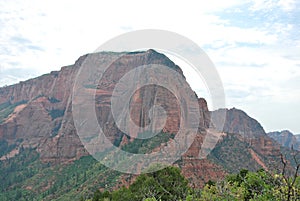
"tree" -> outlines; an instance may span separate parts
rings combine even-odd
[[[281,175],[276,174],[272,174],[264,170],[260,170],[256,172],[250,172],[246,170],[242,170],[237,174],[229,175],[222,181],[205,185],[198,200],[201,201],[212,200],[210,201],[222,200],[226,200],[265,201],[271,200],[278,201],[287,200],[291,200],[295,201],[300,199],[300,179],[298,176],[294,181],[294,178],[285,177],[286,179]],[[291,191],[289,191],[288,184],[287,186],[286,181],[290,182],[293,186]]]
[[[280,156],[281,156],[281,161],[283,165],[282,171],[281,175],[282,181],[281,183],[283,188],[280,189],[280,192],[286,196],[285,199],[288,201],[292,200],[293,198],[300,199],[300,194],[299,190],[300,186],[299,181],[298,174],[300,167],[300,162],[298,162],[297,157],[297,155],[300,153],[294,151],[293,146],[292,149],[292,155],[294,162],[296,166],[293,174],[292,177],[289,177],[287,173],[287,162],[284,158],[282,153]]]
[[[93,201],[101,201],[108,198],[109,200],[116,201],[122,200],[123,201],[134,201],[147,200],[151,201],[160,200],[176,201],[180,200],[184,200],[188,193],[190,189],[188,186],[188,181],[182,176],[179,168],[173,167],[167,167],[156,172],[148,173],[139,175],[134,183],[128,188],[123,187],[118,190],[114,191],[110,195],[105,195],[98,190],[94,194]]]
[[[154,198],[158,200],[178,200],[182,199],[186,197],[189,191],[188,182],[181,173],[179,168],[173,167],[167,167],[163,169],[156,172],[149,173],[145,174],[139,176],[135,182],[129,187],[130,191],[136,196],[136,199],[140,200],[148,198]]]

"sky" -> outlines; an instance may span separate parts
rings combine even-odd
[[[235,107],[243,110],[252,117],[258,120],[267,131],[283,130],[287,129],[295,133],[300,133],[300,1],[294,0],[251,0],[169,1],[154,0],[148,1],[119,1],[113,0],[107,1],[93,0],[78,1],[60,0],[27,1],[15,0],[0,0],[0,86],[9,85],[59,69],[63,66],[73,64],[79,56],[92,52],[106,41],[126,32],[144,29],[160,29],[175,32],[189,38],[198,44],[207,54],[213,62],[222,80],[226,96],[226,107],[230,108]],[[203,83],[183,68],[185,75],[193,88],[200,96],[204,96],[210,105],[210,99],[203,88]]]

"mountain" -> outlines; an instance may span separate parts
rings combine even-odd
[[[296,135],[287,130],[285,130],[280,132],[279,131],[273,132],[269,132],[268,135],[269,136],[276,141],[281,145],[285,147],[291,148],[292,146],[295,149],[300,151],[300,137]]]
[[[116,157],[108,151],[106,144],[93,148],[91,144],[82,144],[98,137],[98,132],[80,136],[75,127],[79,120],[74,118],[74,105],[84,106],[94,104],[92,108],[95,112],[97,122],[78,122],[92,129],[96,123],[100,125],[106,137],[110,142],[124,151],[135,153],[149,154],[168,148],[172,153],[178,151],[180,147],[167,146],[168,142],[173,142],[176,133],[180,130],[181,124],[190,125],[195,131],[195,137],[190,147],[174,164],[181,168],[183,174],[189,181],[191,186],[200,187],[210,180],[217,180],[232,172],[237,172],[242,168],[257,170],[261,168],[272,170],[278,170],[282,168],[280,158],[282,152],[289,154],[289,149],[283,150],[280,145],[270,138],[259,123],[244,112],[237,109],[223,109],[209,112],[205,99],[197,97],[196,103],[184,96],[179,99],[163,86],[146,85],[136,90],[130,98],[130,119],[136,126],[128,127],[130,136],[118,127],[111,110],[113,92],[116,87],[124,87],[129,91],[137,87],[127,82],[121,82],[125,74],[132,72],[136,67],[154,65],[162,65],[177,72],[179,81],[174,79],[170,79],[168,74],[164,73],[153,74],[158,76],[181,94],[195,95],[186,82],[182,70],[177,65],[164,55],[152,50],[138,52],[102,52],[85,55],[79,58],[73,65],[62,67],[60,71],[54,71],[48,74],[13,85],[0,88],[0,177],[1,181],[0,190],[0,196],[4,200],[17,200],[21,198],[43,200],[65,200],[78,199],[82,196],[88,196],[97,189],[110,190],[132,183],[136,176],[129,174],[123,174],[106,167],[92,158],[87,150],[95,150],[101,153],[107,153],[102,159]],[[187,111],[192,116],[199,115],[199,121],[196,125],[193,121],[182,121],[181,115]],[[92,73],[81,69],[88,62],[98,62],[99,67]],[[159,127],[162,120],[161,107],[165,110],[166,117],[164,127]],[[135,71],[130,78],[131,81],[139,80],[141,75]],[[85,115],[89,108],[82,107],[78,114]],[[79,80],[80,86],[76,85],[80,73],[87,77],[83,80]],[[144,161],[135,166],[137,172],[141,171]],[[160,81],[156,76],[150,76],[153,83]],[[127,160],[121,157],[116,159],[127,164]],[[160,105],[158,110],[151,110],[153,105]],[[220,125],[224,114],[225,118],[224,128]],[[160,130],[158,135],[150,138],[152,133]],[[119,98],[119,105],[125,104],[125,100]],[[136,136],[145,136],[144,140],[137,139]],[[293,165],[292,161],[287,164],[290,169]],[[120,90],[122,96],[127,91]],[[154,123],[150,120],[156,119],[158,123]],[[109,67],[104,71],[99,71],[105,67]],[[92,96],[93,100],[84,98]],[[185,120],[190,120],[189,115]],[[84,120],[87,116],[81,116]],[[215,121],[211,122],[211,116]],[[102,79],[98,80],[100,74]]]
[[[300,142],[300,134],[296,134],[295,136],[298,142]]]
[[[221,117],[222,114],[226,114],[225,117],[225,122],[223,128],[216,128],[226,133],[232,133],[239,134],[245,137],[246,138],[254,138],[259,137],[267,135],[266,134],[263,128],[260,123],[256,120],[247,115],[244,111],[234,108],[230,109],[220,109],[212,112],[212,116],[213,115],[217,117]],[[221,125],[219,122],[217,125]]]
[[[74,86],[74,81],[82,62],[88,57],[86,55],[79,58],[74,65],[64,67],[59,71],[52,72],[49,74],[14,85],[0,89],[0,106],[2,115],[0,129],[0,138],[8,142],[8,144],[15,144],[17,148],[11,151],[17,153],[20,146],[36,148],[44,161],[65,161],[78,159],[82,156],[87,154],[76,133],[72,117],[72,98],[71,94]],[[109,104],[105,104],[106,99],[111,96],[112,90],[119,79],[127,72],[137,66],[152,64],[156,64],[165,65],[178,71],[183,76],[180,68],[162,54],[150,50],[146,52],[138,52],[130,54],[118,53],[109,53],[105,52],[89,55],[94,59],[101,59],[102,65],[106,65],[117,59],[110,67],[105,74],[101,84],[102,88],[97,90],[96,104],[98,104],[97,116],[101,125],[108,123],[106,134],[112,141],[120,138],[121,133],[116,127],[108,107]],[[140,101],[134,105],[138,108],[134,108],[140,112],[133,113],[133,120],[139,125],[144,125],[148,120],[145,115],[145,110],[138,110],[142,107],[148,110],[155,99],[149,99],[141,91],[135,94],[135,100]],[[172,102],[167,105],[171,115],[164,129],[166,132],[175,133],[178,129],[178,112],[176,112],[178,105]],[[170,98],[168,93],[163,93],[163,88],[154,88],[150,86],[149,95],[153,95],[164,102],[166,100],[175,100]],[[94,83],[95,78],[91,78],[89,83],[85,83],[84,92],[89,93],[96,83]],[[132,79],[138,80],[138,76]],[[8,156],[13,154],[8,152]]]
[[[230,109],[221,109],[211,112],[211,115],[215,115],[216,119],[221,114],[225,115],[225,120],[223,128],[216,128],[225,133],[219,142],[208,157],[210,159],[221,166],[229,172],[236,172],[242,168],[254,171],[261,168],[274,171],[275,170],[279,171],[282,167],[280,155],[290,151],[283,148],[276,142],[269,137],[259,122],[247,115],[244,111],[234,108]]]

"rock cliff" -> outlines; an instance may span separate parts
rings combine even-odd
[[[161,128],[155,124],[151,124],[151,118],[155,117],[158,122],[163,122],[159,109],[156,113],[151,110],[153,105],[158,105],[165,111],[166,121],[160,131],[166,135],[172,135],[177,133],[182,123],[181,118],[183,110],[194,112],[197,107],[199,118],[197,125],[192,125],[196,130],[196,136],[189,149],[176,164],[181,168],[183,173],[193,186],[201,186],[209,180],[216,180],[223,177],[226,173],[243,168],[255,170],[262,168],[268,169],[278,163],[280,152],[279,145],[267,136],[262,126],[254,119],[250,117],[243,111],[235,109],[223,109],[212,112],[208,111],[206,100],[202,98],[197,98],[196,105],[184,98],[179,100],[174,94],[164,87],[151,85],[143,86],[136,90],[130,98],[130,117],[133,123],[139,127],[129,127],[130,137],[119,129],[114,120],[111,110],[111,98],[115,88],[124,75],[139,66],[152,65],[163,65],[177,72],[181,78],[185,80],[182,70],[164,55],[152,50],[142,52],[123,53],[103,52],[81,56],[73,65],[62,67],[60,71],[56,71],[33,79],[10,86],[0,88],[0,142],[4,141],[15,148],[1,156],[0,160],[5,160],[10,157],[14,157],[22,148],[30,147],[35,149],[39,154],[41,160],[45,162],[70,162],[89,154],[82,143],[75,128],[72,110],[73,99],[72,95],[78,73],[88,57],[100,61],[100,65],[106,65],[110,66],[102,74],[102,79],[98,81],[99,72],[92,73],[86,72],[89,76],[80,91],[84,95],[95,93],[94,101],[97,120],[109,140],[117,146],[123,146],[132,142],[136,136],[143,132],[142,128],[149,126],[154,131]],[[161,74],[161,78],[169,84],[175,86],[180,94],[190,90],[194,94],[190,88],[181,87],[177,80],[171,80],[167,74]],[[222,114],[226,115],[224,127],[220,126],[221,119]],[[214,125],[209,121],[213,114],[215,118]],[[140,80],[136,74],[131,80]],[[133,87],[126,83],[122,84],[126,87]],[[242,159],[238,163],[236,158]],[[157,81],[154,75],[153,81]]]
[[[300,140],[297,139],[297,135],[295,135],[289,131],[287,130],[286,130],[279,132],[280,131],[274,132],[269,132],[268,135],[270,137],[280,144],[282,146],[290,148],[293,147],[295,149],[300,151]]]
[[[64,67],[59,71],[55,71],[45,75],[17,84],[11,86],[0,88],[0,106],[3,106],[2,112],[10,106],[11,112],[7,115],[2,117],[0,127],[0,138],[18,146],[30,147],[37,148],[42,160],[47,161],[57,161],[74,160],[79,158],[87,153],[77,135],[72,116],[72,92],[75,79],[82,64],[88,56],[94,58],[100,59],[102,63],[109,63],[110,65],[99,83],[95,83],[96,77],[92,77],[83,89],[87,93],[96,88],[95,105],[99,124],[103,127],[106,136],[114,143],[122,137],[121,144],[126,143],[126,138],[116,125],[111,114],[110,100],[114,88],[123,75],[136,67],[146,65],[157,64],[166,66],[176,71],[185,79],[181,69],[164,55],[153,50],[149,50],[145,52],[123,53],[102,52],[83,56],[78,59],[74,65]],[[154,103],[159,105],[166,111],[167,119],[162,132],[169,133],[177,133],[180,126],[180,106],[173,94],[169,91],[162,87],[152,85],[143,87],[135,92],[132,98],[131,105],[132,105],[131,116],[132,120],[140,127],[148,126],[150,120],[148,114]],[[200,123],[199,123],[201,130],[205,130],[208,126],[209,117],[207,115],[208,110],[205,99],[199,99],[199,107],[201,114]],[[165,80],[172,84],[176,85],[177,80],[169,80],[168,75],[163,75]],[[136,135],[141,131],[137,130],[131,130],[131,137]],[[132,78],[138,80],[138,76]],[[188,101],[185,105],[189,106]]]

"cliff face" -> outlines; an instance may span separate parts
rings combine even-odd
[[[300,134],[296,134],[295,136],[298,142],[300,143]]]
[[[5,141],[10,145],[14,145],[14,149],[4,155],[0,155],[0,161],[13,156],[23,147],[36,148],[42,161],[49,162],[69,162],[80,158],[88,153],[78,137],[74,124],[72,109],[72,95],[76,77],[82,66],[88,57],[101,61],[99,65],[109,65],[108,69],[103,73],[102,79],[98,81],[96,72],[89,74],[87,81],[80,90],[84,96],[95,92],[95,109],[98,122],[109,140],[116,145],[123,146],[132,142],[136,136],[144,131],[140,129],[149,126],[154,131],[158,130],[157,125],[151,123],[151,117],[159,122],[163,121],[159,112],[155,113],[151,109],[153,105],[159,105],[160,109],[164,109],[167,118],[161,133],[168,135],[176,134],[183,122],[181,122],[182,109],[193,112],[195,108],[199,109],[199,121],[197,125],[193,125],[196,129],[196,137],[188,150],[176,164],[181,168],[184,175],[189,179],[191,184],[195,186],[201,186],[209,180],[217,180],[227,173],[240,168],[246,168],[256,170],[260,168],[268,168],[280,163],[279,159],[280,151],[278,144],[269,138],[260,124],[241,110],[233,109],[225,109],[209,112],[205,99],[197,98],[196,105],[184,98],[180,100],[164,87],[151,85],[143,86],[136,90],[130,98],[130,118],[139,128],[129,127],[130,138],[117,127],[111,112],[111,97],[116,86],[125,74],[139,66],[154,64],[164,65],[175,71],[185,80],[181,69],[165,56],[152,50],[144,52],[124,53],[113,53],[105,52],[82,56],[73,65],[65,67],[58,71],[11,86],[0,88],[0,142]],[[192,89],[182,87],[178,80],[171,80],[167,74],[160,74],[162,80],[176,87],[180,94]],[[225,113],[225,123],[224,128],[219,127],[218,120],[222,123],[221,117]],[[214,115],[216,124],[209,128],[211,115]],[[134,86],[124,83],[125,88],[130,89]],[[134,75],[131,80],[139,80],[138,75]],[[237,163],[236,158],[242,159]],[[153,80],[157,81],[154,75]]]
[[[10,107],[11,111],[8,115],[2,117],[2,122],[0,125],[0,140],[5,140],[12,144],[16,144],[18,148],[20,146],[37,148],[42,160],[49,161],[60,161],[77,159],[87,153],[77,135],[72,116],[72,92],[75,79],[80,67],[87,57],[86,55],[79,58],[74,65],[64,67],[59,71],[52,72],[49,74],[14,85],[2,88],[0,88],[0,106],[3,106],[3,111]],[[128,72],[136,67],[151,64],[158,64],[166,66],[178,72],[184,78],[181,69],[165,56],[152,50],[145,52],[139,52],[127,54],[121,53],[97,53],[88,56],[98,58],[104,63],[109,63],[113,62],[107,70],[100,83],[95,83],[96,77],[89,79],[84,88],[85,93],[90,93],[91,89],[96,88],[96,107],[97,117],[100,124],[104,129],[106,135],[113,142],[121,137],[124,137],[122,144],[126,143],[126,139],[113,121],[110,109],[110,99],[113,90],[120,79]],[[180,105],[172,93],[162,87],[151,86],[147,86],[136,91],[132,98],[132,106],[131,117],[134,123],[142,127],[150,123],[148,113],[153,104],[158,104],[165,109],[167,117],[166,123],[163,132],[170,133],[177,133],[180,126]],[[200,127],[203,131],[208,126],[207,107],[205,99],[199,99],[200,110],[201,114],[205,119],[200,118]],[[131,136],[135,136],[141,131],[137,130],[131,130]],[[168,75],[163,75],[167,81],[175,84],[176,80],[168,80]],[[138,80],[139,76],[132,79]]]
[[[237,108],[234,108],[230,109],[220,109],[212,112],[212,116],[213,115],[217,117],[222,115],[219,114],[224,114],[225,112],[225,123],[223,128],[218,128],[218,126],[217,125],[217,129],[222,131],[228,133],[240,134],[246,138],[253,138],[265,136],[266,134],[263,128],[260,123],[256,120],[247,115],[244,111],[236,109]]]
[[[286,130],[279,132],[280,131],[274,132],[269,132],[268,135],[270,137],[280,144],[282,146],[289,148],[293,147],[295,150],[299,150],[300,152],[300,140],[297,139],[297,135],[295,135],[289,131],[287,130]]]
[[[0,126],[0,140],[5,140],[12,144],[17,144],[16,150],[20,146],[35,148],[40,152],[42,159],[56,160],[73,159],[77,159],[85,152],[72,126],[66,126],[64,122],[68,122],[70,115],[66,112],[70,105],[71,93],[74,80],[78,69],[85,56],[77,60],[75,64],[71,66],[64,67],[59,71],[55,71],[45,75],[17,84],[11,86],[0,88],[0,105],[9,105],[12,109],[11,113],[4,117]],[[15,105],[19,105],[16,107],[11,107]]]

